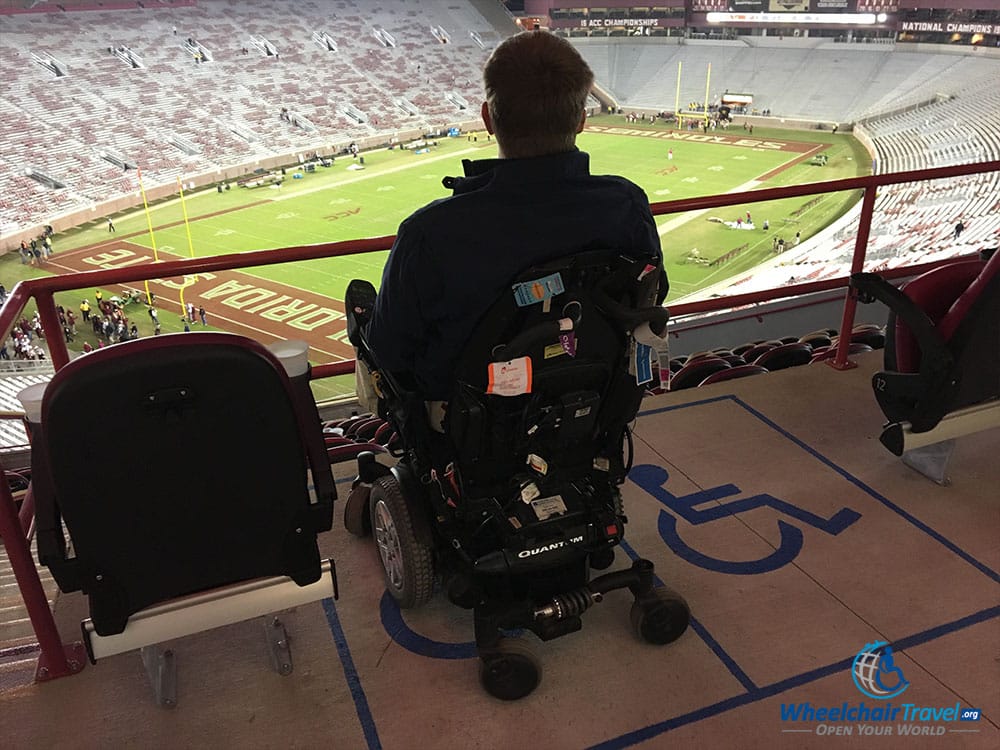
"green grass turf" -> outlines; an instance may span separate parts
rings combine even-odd
[[[442,140],[428,155],[382,150],[365,154],[365,170],[350,171],[351,158],[338,158],[330,169],[321,168],[299,180],[288,178],[280,188],[231,189],[220,194],[213,188],[187,194],[183,203],[175,198],[151,207],[148,216],[141,208],[113,218],[118,234],[109,236],[104,218],[55,236],[56,261],[60,252],[140,232],[129,241],[149,247],[153,245],[147,226],[152,222],[157,250],[184,257],[211,255],[395,234],[398,223],[417,207],[450,193],[440,184],[443,176],[461,174],[461,159],[495,157],[495,145],[480,134],[475,141],[464,137]],[[695,216],[660,216],[657,225],[671,224],[662,240],[673,299],[746,271],[769,256],[775,231],[789,240],[799,230],[804,240],[846,211],[859,195],[830,194],[796,218],[792,214],[811,198],[790,199],[763,204],[748,203]],[[591,155],[592,172],[624,175],[643,187],[653,202],[728,192],[794,160],[797,154],[720,145],[584,132],[577,144]],[[830,161],[824,168],[798,164],[767,180],[765,187],[835,179],[868,173],[868,155],[850,135],[816,131],[757,129],[752,138],[825,144]],[[378,285],[386,252],[249,269],[251,273],[339,299],[351,278],[366,278]],[[49,272],[20,264],[17,252],[0,258],[0,278],[9,289],[19,280]],[[772,231],[737,231],[707,220],[709,215],[732,220],[750,210],[759,226],[767,217]],[[692,248],[710,261],[746,242],[751,247],[722,266],[708,267],[685,261]],[[82,297],[93,297],[93,289],[57,295],[57,302],[76,310]],[[143,309],[132,314],[143,336],[153,332]],[[626,127],[621,117],[600,116],[591,120],[594,125]],[[160,315],[163,332],[181,329],[173,315]],[[724,134],[744,137],[743,129],[734,127]],[[76,346],[91,337],[82,328]],[[674,160],[667,160],[667,149],[674,150]]]

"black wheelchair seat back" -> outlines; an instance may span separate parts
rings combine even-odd
[[[464,492],[489,494],[513,477],[528,474],[545,481],[550,466],[557,480],[570,481],[597,471],[617,482],[623,478],[622,439],[625,426],[634,419],[644,391],[635,373],[635,348],[630,335],[631,327],[639,324],[632,313],[655,306],[658,275],[646,260],[636,260],[617,252],[597,251],[556,260],[524,271],[482,318],[459,360],[456,385],[445,422],[461,469]],[[502,381],[511,366],[516,373]],[[666,311],[656,307],[665,323]]]

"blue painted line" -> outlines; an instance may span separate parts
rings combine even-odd
[[[723,395],[696,401],[653,409],[637,413],[639,418],[691,407],[705,405],[725,401],[733,400],[735,397],[731,395]]]
[[[335,604],[330,597],[321,601],[344,671],[346,680],[354,701],[357,713],[369,750],[381,750],[382,747],[371,711],[359,676],[353,661],[347,641],[337,613]]]
[[[478,651],[474,641],[454,643],[436,641],[425,637],[413,631],[404,621],[400,610],[387,590],[380,601],[380,618],[383,626],[389,636],[398,644],[412,653],[431,658],[453,660],[478,658]]]
[[[699,401],[654,409],[639,413],[639,417],[648,416],[680,409],[725,401],[732,401],[795,444],[892,511],[942,545],[994,581],[1000,584],[1000,574],[918,519],[840,467],[798,438],[733,394],[729,394]]]
[[[718,715],[735,708],[757,702],[851,668],[854,656],[839,661],[786,679],[661,722],[627,733],[592,746],[589,750],[620,750],[651,739],[671,730]],[[1000,606],[994,606],[943,625],[932,628],[893,642],[894,648],[901,650],[918,646],[949,634],[1000,616]],[[775,722],[780,719],[776,713]]]
[[[690,620],[690,626],[703,640],[729,671],[749,693],[759,689],[753,681],[739,666],[736,662],[698,619],[692,616]]]
[[[748,692],[756,690],[757,686],[710,633],[705,625],[692,615],[690,622],[690,626],[720,660],[729,671],[741,684]],[[639,555],[629,543],[623,539],[618,546],[633,560],[639,559]],[[658,587],[665,585],[661,578],[654,573],[654,580]]]
[[[731,396],[733,401],[784,436],[872,497],[941,544],[997,583],[1000,583],[1000,574],[978,560],[938,532],[861,481],[779,426],[764,415],[735,396]]]

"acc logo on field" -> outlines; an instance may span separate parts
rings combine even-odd
[[[864,695],[877,700],[886,700],[899,695],[908,688],[910,683],[906,680],[900,668],[894,665],[892,647],[885,641],[878,641],[867,645],[857,653],[852,664],[852,677],[856,686]]]

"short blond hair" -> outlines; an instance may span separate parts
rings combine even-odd
[[[522,158],[562,152],[572,150],[594,78],[592,70],[574,47],[567,41],[546,31],[526,31],[508,38],[496,47],[485,65],[483,74],[487,105],[494,132],[504,156],[508,158]]]

